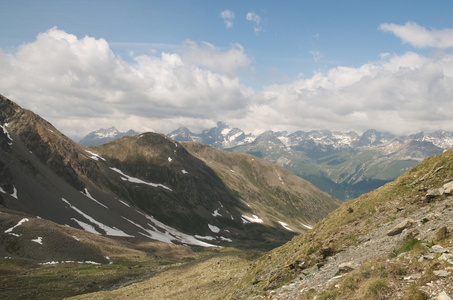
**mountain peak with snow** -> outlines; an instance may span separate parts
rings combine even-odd
[[[134,136],[140,134],[132,129],[126,132],[122,132],[116,129],[117,128],[113,126],[106,129],[102,128],[98,130],[91,132],[79,141],[79,144],[86,146],[95,146],[100,145],[119,138],[126,136]]]

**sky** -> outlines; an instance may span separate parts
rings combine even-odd
[[[404,135],[421,131],[453,130],[453,1],[386,1],[324,1],[214,0],[118,1],[112,0],[44,1],[0,0],[0,93],[51,122],[55,127],[76,141],[92,131],[113,126],[122,131],[133,130],[168,133],[182,126],[195,132],[214,127],[219,120],[255,134],[268,130],[306,131],[321,129],[362,132],[370,128]]]

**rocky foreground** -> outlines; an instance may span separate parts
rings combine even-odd
[[[273,250],[255,262],[231,295],[232,298],[251,299],[265,298],[270,299],[450,299],[453,295],[453,150],[431,157],[393,182],[361,197],[347,202],[316,225],[311,231],[296,237],[286,244]]]

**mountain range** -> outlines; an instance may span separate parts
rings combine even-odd
[[[1,96],[0,101],[0,151],[0,204],[9,210],[23,213],[36,224],[42,219],[84,230],[98,235],[114,237],[143,237],[170,243],[210,247],[221,245],[258,248],[268,248],[283,243],[299,232],[311,227],[339,205],[338,201],[309,183],[280,167],[250,155],[227,152],[194,142],[177,142],[161,134],[145,133],[131,137],[127,136],[99,146],[85,147],[70,140],[44,119]],[[4,229],[12,228],[14,224],[3,224]],[[14,222],[18,224],[20,220],[16,217]],[[3,251],[8,251],[2,243]]]
[[[453,133],[446,131],[438,131],[430,133],[421,132],[416,134],[401,136],[397,136],[387,132],[381,132],[374,130],[369,130],[360,135],[353,131],[345,133],[327,130],[285,132],[267,131],[257,136],[250,135],[237,128],[232,128],[222,122],[218,122],[217,127],[194,134],[186,128],[182,127],[168,134],[172,139],[188,141],[192,140],[232,152],[247,153],[284,167],[293,173],[309,181],[322,190],[343,201],[355,198],[363,194],[371,191],[396,178],[428,157],[440,153],[453,147]]]
[[[353,200],[342,203],[282,167],[252,155],[225,151],[195,141],[179,142],[161,134],[147,133],[125,137],[97,146],[85,147],[70,140],[48,122],[0,95],[0,275],[0,299],[59,299],[73,296],[77,299],[155,298],[289,299],[448,299],[453,293],[453,251],[452,242],[453,222],[453,150],[444,151],[442,147],[448,146],[448,133],[439,131],[437,137],[418,135],[406,139],[375,131],[359,136],[348,134],[357,146],[357,155],[371,155],[364,150],[387,152],[388,157],[419,159],[430,151],[442,149],[441,154],[431,156],[395,180]],[[324,145],[329,132],[324,131],[317,136],[318,143],[299,143],[289,149],[303,152],[309,158],[318,155],[308,150],[320,147],[334,155],[339,151]],[[278,141],[298,140],[296,134],[268,132],[248,144],[281,146]],[[346,137],[331,132],[330,138],[351,145]]]
[[[118,131],[115,127],[111,127],[107,129],[102,128],[98,130],[91,132],[79,141],[78,143],[85,146],[95,146],[103,144],[122,137],[127,136],[134,136],[140,134],[132,129],[125,132]]]

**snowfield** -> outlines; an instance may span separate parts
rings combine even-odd
[[[110,227],[99,222],[90,216],[86,214],[68,202],[66,199],[62,198],[62,200],[74,210],[92,223],[96,225],[100,228],[105,231],[107,235],[113,236],[117,236],[132,237],[132,236],[127,234],[120,230],[119,229]],[[84,223],[87,225],[89,224]]]

